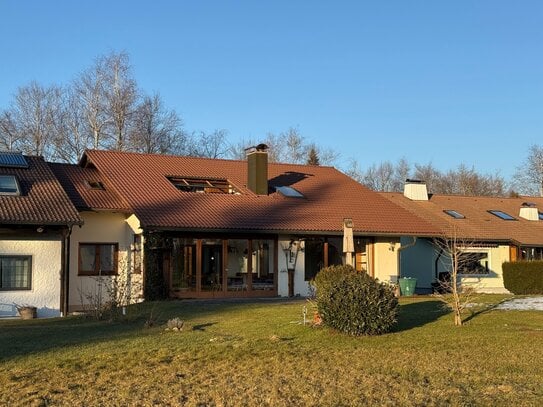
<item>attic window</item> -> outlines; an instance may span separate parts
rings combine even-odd
[[[97,190],[105,190],[105,188],[102,182],[98,181],[87,181],[87,183],[90,188],[90,189]]]
[[[231,194],[240,194],[240,191],[227,180],[225,179],[192,178],[188,178],[168,177],[169,181],[179,190],[185,192],[208,193]]]
[[[517,220],[517,219],[510,215],[502,211],[498,210],[489,210],[488,212],[498,217],[503,220],[507,220],[509,221],[513,220]]]
[[[16,196],[20,195],[20,188],[17,179],[14,175],[0,175],[0,195],[11,195]]]
[[[445,213],[450,216],[454,218],[455,219],[464,219],[465,217],[464,215],[454,210],[444,210]]]
[[[287,186],[278,186],[280,187],[275,187],[275,190],[280,193],[284,196],[286,197],[299,198],[304,198],[304,195],[295,189],[291,187]]]

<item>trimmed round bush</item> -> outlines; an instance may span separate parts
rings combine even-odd
[[[331,266],[321,270],[316,276],[314,282],[316,289],[316,300],[319,314],[325,324],[339,331],[352,335],[379,335],[390,331],[397,321],[398,307],[398,301],[394,294],[394,289],[389,285],[382,283],[365,273],[358,273],[350,266]]]

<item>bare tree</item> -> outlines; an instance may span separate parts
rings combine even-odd
[[[463,272],[470,272],[474,265],[478,265],[479,258],[478,253],[471,250],[478,245],[472,240],[459,236],[457,228],[452,227],[450,233],[439,238],[434,239],[433,243],[435,248],[442,263],[449,274],[449,279],[439,280],[441,294],[437,295],[453,313],[455,326],[460,326],[464,324],[463,316],[470,303],[472,303],[476,288],[474,286],[462,285],[461,277]]]
[[[189,143],[190,147],[189,151],[189,155],[198,157],[217,158],[221,158],[227,156],[232,150],[228,143],[227,136],[228,134],[226,130],[222,129],[217,129],[210,133],[202,131],[192,134]]]
[[[93,148],[93,133],[89,132],[85,116],[84,106],[74,88],[65,89],[63,101],[59,106],[56,114],[55,127],[55,135],[53,139],[54,150],[53,157],[56,161],[69,162],[76,162],[87,148]]]
[[[518,167],[514,177],[514,187],[522,194],[537,196],[543,196],[543,146],[533,144],[529,149],[528,155],[522,165]]]
[[[138,96],[138,91],[136,82],[132,75],[128,54],[122,52],[120,53],[112,53],[98,60],[96,69],[101,73],[101,77],[105,79],[103,88],[106,107],[106,112],[110,119],[109,122],[111,130],[110,134],[111,142],[110,148],[121,151],[127,149],[127,135],[136,107]]]
[[[21,149],[25,154],[43,156],[49,159],[52,153],[51,142],[55,133],[57,114],[62,98],[62,89],[56,86],[46,87],[32,81],[29,85],[18,88],[10,108],[2,114],[1,129],[3,144],[10,149]]]
[[[14,113],[10,110],[5,110],[0,113],[0,147],[8,151],[17,150],[21,140],[22,135],[21,134],[17,127],[17,123],[14,117]]]
[[[183,122],[175,111],[166,109],[159,94],[155,94],[152,96],[145,96],[140,104],[137,108],[134,115],[133,126],[130,133],[129,145],[132,150],[145,153],[174,154],[183,155],[187,153],[187,137],[182,129]]]
[[[106,134],[106,128],[110,121],[110,115],[107,114],[105,95],[106,80],[103,69],[101,69],[101,59],[97,59],[92,67],[82,72],[72,84],[73,91],[77,96],[78,105],[78,110],[81,109],[82,117],[86,120],[87,130],[92,136],[92,148],[97,149],[105,147],[104,142]]]

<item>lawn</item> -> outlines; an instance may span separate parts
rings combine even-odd
[[[504,298],[499,296],[486,296],[481,299],[487,308],[474,308],[475,313],[463,327],[454,327],[451,315],[444,312],[440,303],[431,297],[402,298],[399,322],[395,332],[378,337],[348,337],[325,328],[315,328],[301,324],[304,301],[203,302],[199,301],[175,301],[141,304],[130,309],[125,320],[99,321],[81,317],[33,321],[0,320],[0,405],[127,406],[170,405],[260,406],[341,405],[464,405],[501,405],[530,406],[543,404],[543,311],[495,311],[489,306]],[[164,323],[175,316],[186,320],[183,332],[164,331]],[[156,321],[156,326],[146,327],[148,321]]]

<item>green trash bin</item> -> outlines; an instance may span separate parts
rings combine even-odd
[[[404,296],[410,296],[414,295],[417,281],[417,279],[412,277],[404,277],[399,279],[399,283],[401,295]]]

